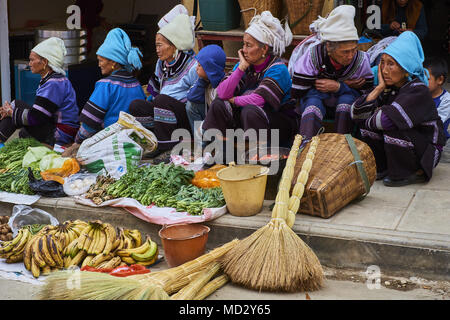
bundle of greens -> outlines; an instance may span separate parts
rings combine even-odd
[[[23,168],[13,170],[9,170],[0,174],[0,191],[1,191],[31,195],[36,194],[30,189],[29,185],[28,170]],[[35,177],[40,177],[40,171],[33,168],[33,173]]]
[[[177,211],[185,211],[193,215],[197,215],[201,214],[203,208],[222,207],[225,203],[221,188],[202,189],[195,186],[190,183],[194,176],[194,172],[172,164],[167,164],[161,163],[157,165],[142,167],[137,167],[130,170],[118,180],[107,188],[107,194],[114,198],[127,197],[135,199],[145,206],[153,204],[159,207],[172,207],[177,209]]]
[[[0,169],[10,170],[18,169],[22,167],[22,160],[24,156],[27,152],[29,147],[33,147],[42,146],[40,142],[33,138],[15,138],[5,143],[4,147],[0,149]]]

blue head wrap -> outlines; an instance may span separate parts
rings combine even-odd
[[[409,80],[413,74],[415,76],[428,86],[428,71],[423,67],[424,53],[420,41],[413,31],[405,31],[399,35],[397,39],[390,44],[383,52],[389,55],[396,60],[399,65],[410,74]]]
[[[141,51],[137,48],[131,46],[131,42],[127,34],[123,30],[119,28],[115,28],[110,31],[107,35],[103,43],[99,48],[96,53],[98,55],[116,62],[124,66],[128,71],[132,71],[134,69],[140,69],[142,65],[140,58],[142,55]]]

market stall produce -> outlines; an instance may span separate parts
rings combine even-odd
[[[58,269],[67,269],[73,267],[87,267],[99,269],[112,269],[120,266],[131,265],[150,266],[157,261],[159,252],[157,244],[147,236],[143,241],[141,231],[120,228],[116,230],[111,224],[102,222],[98,220],[88,222],[81,220],[70,220],[58,225],[28,225],[21,228],[14,239],[0,243],[0,258],[6,259],[5,263],[15,263],[23,261],[25,268],[31,272],[34,277],[38,278],[41,274],[46,275]]]
[[[204,208],[219,208],[225,206],[225,201],[220,187],[203,188],[195,186],[191,182],[196,174],[191,170],[187,170],[181,166],[161,163],[157,165],[134,167],[116,181],[111,178],[106,176],[98,176],[96,182],[83,197],[90,199],[97,205],[112,199],[123,198],[129,198],[134,199],[144,206],[154,205],[158,207],[167,207],[174,208],[180,212],[186,212],[191,215],[201,215]]]
[[[12,231],[9,225],[8,226],[9,217],[7,216],[0,216],[0,241],[9,241],[13,239],[13,236]]]

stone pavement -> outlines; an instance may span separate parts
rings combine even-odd
[[[396,188],[385,187],[381,181],[376,181],[365,199],[349,205],[327,220],[298,213],[293,229],[316,253],[323,266],[339,269],[350,268],[364,272],[371,265],[377,265],[382,273],[405,276],[418,276],[428,279],[450,281],[450,275],[450,163],[440,163],[435,170],[432,180],[428,183],[418,184]],[[136,228],[149,235],[161,246],[158,232],[161,226],[142,221],[123,209],[117,208],[92,208],[77,204],[70,197],[64,198],[42,198],[32,207],[38,207],[52,214],[60,221],[77,218],[89,220],[97,219],[127,228]],[[227,214],[215,220],[205,223],[211,227],[207,247],[211,249],[237,238],[242,238],[249,235],[269,221],[271,213],[268,206],[274,201],[265,201],[263,211],[251,217],[238,217]],[[0,215],[11,215],[13,204],[0,202]]]

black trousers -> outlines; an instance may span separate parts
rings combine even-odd
[[[55,142],[55,137],[54,135],[56,127],[54,123],[52,122],[47,123],[34,126],[26,126],[20,127],[15,125],[13,120],[10,116],[0,121],[0,141],[6,141],[17,129],[21,129],[19,132],[19,138],[25,138],[32,137],[41,142],[53,146]],[[32,109],[26,102],[19,100],[15,100],[15,108],[22,109]]]
[[[187,116],[185,103],[179,101],[167,95],[161,94],[157,96],[150,102],[143,100],[135,100],[130,104],[129,109],[130,114],[132,115],[147,128],[154,132],[158,140],[158,149],[163,150],[171,150],[180,140],[172,140],[172,133],[177,129],[187,129],[190,133],[191,129],[190,124]]]
[[[280,146],[291,146],[295,135],[298,131],[298,118],[294,113],[292,116],[282,111],[276,111],[267,105],[262,108],[251,105],[243,107],[234,107],[220,99],[216,98],[210,105],[202,126],[203,130],[214,129],[218,129],[225,138],[227,129],[235,129],[240,128],[244,130],[254,129],[257,133],[261,129],[268,129],[267,139],[270,144],[271,130],[278,130],[279,136],[279,142]]]

